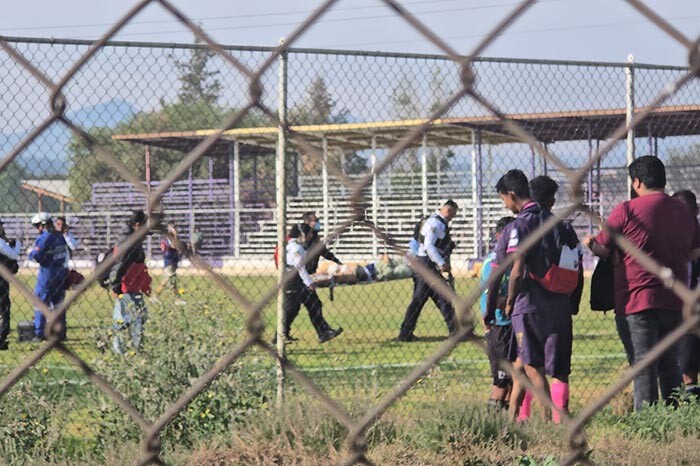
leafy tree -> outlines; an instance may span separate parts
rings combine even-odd
[[[444,80],[440,68],[435,68],[432,73],[429,85],[431,95],[428,106],[424,106],[416,96],[418,96],[414,83],[415,79],[407,74],[403,75],[391,93],[391,101],[393,105],[395,118],[402,120],[409,120],[429,117],[444,105],[448,97]],[[427,146],[428,172],[445,171],[449,169],[451,160],[455,155],[452,150]],[[420,149],[407,149],[404,155],[399,161],[405,171],[420,171]]]
[[[345,108],[337,109],[337,105],[322,77],[316,76],[307,89],[305,100],[290,110],[289,120],[292,125],[312,125],[342,123],[347,123],[350,115],[349,110]],[[365,172],[367,168],[367,160],[355,152],[345,153],[343,157],[339,151],[335,151],[330,148],[328,155],[329,161],[343,167],[344,173],[355,174]],[[320,165],[315,158],[302,156],[302,172],[308,174],[314,174],[321,170]]]
[[[33,194],[21,188],[22,180],[26,177],[26,173],[17,162],[13,161],[8,164],[0,174],[0,197],[3,201],[0,209],[4,212],[26,212],[36,210],[36,195]]]
[[[145,180],[145,148],[130,143],[115,141],[110,137],[115,134],[154,133],[218,128],[238,110],[234,108],[225,107],[218,104],[222,87],[218,78],[219,70],[209,70],[209,61],[215,53],[203,48],[194,48],[186,61],[180,61],[175,64],[181,74],[179,78],[181,85],[176,103],[167,103],[161,100],[161,108],[150,112],[141,112],[113,128],[94,128],[89,131],[90,135],[128,166],[133,172]],[[122,181],[121,176],[89,150],[75,135],[69,145],[71,168],[68,176],[73,197],[80,203],[90,199],[93,183]],[[181,151],[151,147],[151,180],[160,180],[167,176],[182,159],[189,148],[185,148]],[[224,157],[216,157],[213,164],[213,176],[217,178],[228,178],[228,160]],[[203,157],[193,165],[193,175],[198,178],[209,177],[208,159]],[[262,115],[251,111],[238,126],[242,127],[259,126],[263,123]],[[253,165],[251,160],[243,159],[241,164],[242,176],[252,175]],[[274,170],[274,161],[257,163],[258,172]]]
[[[188,60],[175,60],[175,65],[180,73],[179,79],[181,83],[181,87],[178,93],[178,97],[181,102],[187,104],[197,104],[202,102],[208,105],[214,104],[218,101],[222,87],[220,82],[217,76],[220,75],[220,70],[209,70],[209,61],[217,55],[207,47],[198,47],[192,49]],[[199,38],[195,38],[195,45],[201,45]]]

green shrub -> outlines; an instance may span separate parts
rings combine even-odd
[[[626,438],[638,438],[666,442],[672,441],[676,436],[700,438],[700,431],[697,427],[700,423],[700,402],[683,394],[680,398],[678,408],[661,403],[646,407],[641,411],[619,418],[617,425],[622,431]]]
[[[518,426],[512,423],[506,413],[501,411],[496,411],[484,405],[470,403],[466,404],[442,403],[437,408],[422,414],[416,414],[413,418],[421,420],[420,425],[416,429],[406,432],[409,442],[438,453],[444,451],[449,447],[457,447],[464,444],[481,445],[497,444],[513,448],[520,446],[527,440],[525,432]]]
[[[178,307],[155,306],[151,304],[142,349],[138,352],[131,350],[125,356],[106,352],[103,357],[94,362],[95,369],[109,381],[148,419],[156,419],[197,380],[240,341],[242,332],[231,332],[231,326],[217,325],[216,319],[225,314],[223,309],[216,313],[201,312],[188,306]],[[245,420],[254,412],[266,406],[274,391],[275,373],[272,359],[257,354],[252,350],[227,368],[201,393],[179,413],[160,435],[164,444],[175,444],[187,448],[214,435],[229,432],[232,426]],[[102,422],[107,439],[138,440],[140,432],[123,411],[112,403],[101,405]]]

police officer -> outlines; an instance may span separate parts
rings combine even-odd
[[[454,245],[450,235],[449,223],[457,213],[458,205],[452,200],[447,200],[438,211],[433,214],[425,221],[420,229],[418,253],[416,259],[437,275],[451,276],[451,270],[449,258]],[[414,287],[412,301],[407,308],[397,341],[407,342],[414,341],[418,338],[413,333],[423,307],[428,299],[431,298],[440,311],[446,323],[449,333],[453,335],[457,328],[454,310],[450,301],[431,288],[429,284],[420,274],[416,274],[414,280]]]
[[[7,339],[10,333],[11,305],[9,284],[4,278],[0,277],[0,319],[2,323],[0,327],[0,351],[9,350]],[[0,263],[4,266],[12,273],[16,273],[18,269],[18,260],[21,247],[19,241],[11,240],[7,238],[2,222],[0,222]]]
[[[305,245],[306,251],[311,251],[321,240],[319,235],[322,225],[318,218],[314,212],[307,212],[303,214],[302,219],[303,223],[309,225],[311,229],[310,235]],[[311,274],[316,273],[320,257],[324,257],[324,259],[332,261],[339,265],[343,264],[324,244],[308,261],[306,265],[307,271]]]
[[[334,329],[326,322],[322,314],[322,304],[315,291],[315,285],[309,274],[305,261],[307,252],[304,246],[311,237],[312,228],[306,223],[292,226],[286,248],[286,263],[287,271],[295,271],[295,277],[286,284],[284,292],[284,338],[289,342],[298,340],[290,335],[291,326],[298,314],[302,303],[307,309],[311,322],[315,329],[320,343],[326,342],[336,337],[342,333],[342,327]]]

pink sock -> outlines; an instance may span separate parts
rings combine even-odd
[[[566,383],[552,383],[551,388],[551,394],[552,400],[555,406],[565,412],[568,412],[569,394],[569,385]],[[554,423],[558,424],[561,422],[561,418],[560,413],[553,409],[552,414],[552,419]]]
[[[526,392],[519,410],[518,421],[522,421],[526,420],[530,417],[531,411],[531,404],[533,396],[532,396],[531,392],[527,391]]]

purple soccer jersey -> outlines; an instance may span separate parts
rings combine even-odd
[[[572,329],[571,306],[569,296],[550,292],[532,279],[526,278],[515,300],[512,315],[513,330],[517,346],[517,353],[523,363],[536,367],[544,367],[547,375],[563,377],[569,375],[572,343]],[[502,263],[507,254],[518,250],[523,241],[542,224],[542,211],[540,206],[532,202],[525,205],[511,224],[501,237],[495,249],[498,263]],[[550,255],[555,252],[546,248],[555,246],[553,242],[540,240],[529,249],[525,256],[525,264],[528,269],[528,262],[538,256]],[[573,248],[578,246],[578,239],[570,225],[561,225],[560,233],[569,247]]]

